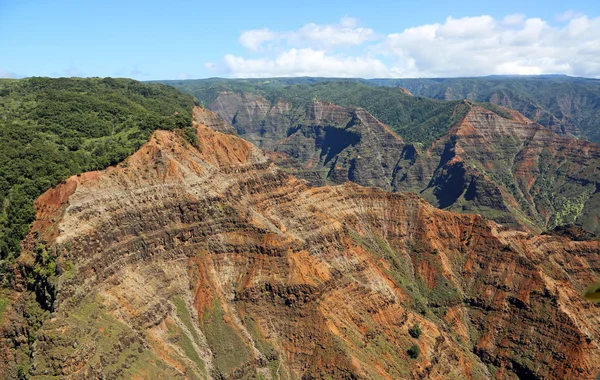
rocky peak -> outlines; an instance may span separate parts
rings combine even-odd
[[[314,123],[317,125],[340,126],[344,126],[348,124],[352,118],[353,114],[353,109],[341,107],[330,103],[326,103],[319,101],[314,101],[308,106],[307,113],[307,121]]]
[[[515,111],[500,109],[505,113],[502,115],[468,101],[464,102],[469,106],[469,110],[463,119],[452,128],[448,133],[460,136],[466,136],[476,130],[478,134],[491,138],[495,138],[499,135],[509,136],[524,139],[530,138],[534,133],[541,132],[551,133],[550,131],[526,118],[521,114]]]
[[[413,95],[410,91],[405,88],[401,87],[398,87],[399,91],[400,91],[405,94],[410,96],[414,96]]]
[[[221,132],[231,134],[237,134],[237,132],[233,126],[229,123],[225,121],[214,112],[202,107],[195,107],[193,113],[194,121],[203,125],[211,129]]]

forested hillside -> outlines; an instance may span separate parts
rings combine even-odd
[[[372,80],[372,84],[404,87],[416,95],[449,100],[466,99],[483,102],[490,102],[517,110],[529,118],[559,133],[569,134],[600,144],[600,80],[594,79],[563,76],[529,76],[519,77],[491,76],[493,77],[474,78]]]
[[[130,79],[69,79],[29,78],[21,80],[0,80],[0,203],[2,207],[0,214],[0,253],[2,277],[8,263],[18,255],[20,244],[34,218],[33,201],[46,190],[72,175],[91,170],[104,168],[119,162],[139,148],[155,129],[181,129],[190,128],[194,99],[168,86],[157,84],[144,84]]]
[[[295,78],[249,79],[218,79],[171,81],[164,82],[196,96],[202,101],[207,102],[206,107],[222,91],[248,92],[259,91],[264,95],[272,93],[287,93],[298,88],[294,85],[307,85],[327,82],[363,84],[367,86],[402,87],[416,96],[448,100],[457,100],[466,99],[479,102],[488,102],[514,109],[520,112],[530,119],[558,133],[569,134],[600,144],[600,80],[596,79],[551,75],[544,76],[495,76],[472,78],[419,78],[397,79],[373,79]],[[368,107],[368,103],[348,104],[365,107],[379,119],[393,126],[397,120]],[[338,99],[351,100],[346,93],[340,93]],[[354,86],[356,91],[362,87]]]
[[[465,115],[466,109],[461,101],[445,101],[410,95],[401,89],[369,85],[356,80],[321,80],[317,78],[289,78],[291,79],[257,80],[232,80],[214,79],[191,81],[172,81],[167,83],[195,96],[205,107],[209,107],[221,92],[228,91],[239,93],[258,94],[273,103],[282,98],[296,109],[303,110],[315,101],[330,102],[343,107],[355,106],[364,108],[379,120],[393,128],[406,142],[419,143],[427,146],[444,135],[450,128]],[[479,104],[510,119],[510,115],[492,103]]]

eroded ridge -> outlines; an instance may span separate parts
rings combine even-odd
[[[197,123],[198,147],[192,146],[175,133],[158,130],[146,145],[117,167],[73,177],[37,200],[38,217],[25,243],[30,250],[20,259],[24,266],[31,262],[34,248],[41,243],[56,256],[59,273],[52,316],[40,327],[31,374],[35,376],[166,378],[241,378],[259,376],[266,378],[477,378],[592,378],[600,368],[598,313],[595,307],[582,300],[579,293],[592,281],[600,266],[597,241],[572,241],[557,235],[533,235],[504,228],[477,215],[461,215],[438,210],[414,194],[391,193],[350,183],[314,188],[282,171],[252,144]],[[416,338],[408,331],[418,324],[422,333]],[[420,350],[415,359],[407,352],[414,344]]]

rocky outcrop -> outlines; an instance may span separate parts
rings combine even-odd
[[[504,224],[519,225],[537,232],[563,224],[576,223],[591,231],[599,232],[600,202],[597,191],[600,175],[594,168],[600,165],[600,147],[595,144],[556,134],[512,110],[499,108],[494,112],[465,100],[456,112],[466,115],[441,138],[428,147],[406,143],[390,129],[361,108],[345,108],[316,101],[307,108],[293,107],[281,100],[275,105],[256,94],[221,93],[211,107],[218,115],[233,124],[240,136],[274,153],[274,159],[278,164],[314,185],[339,184],[349,180],[365,186],[377,186],[385,190],[418,192],[435,206],[453,211],[478,213]]]
[[[138,152],[116,167],[73,177],[36,201],[38,214],[25,246],[44,248],[29,250],[19,259],[25,267],[42,251],[54,258],[59,272],[55,281],[56,296],[51,315],[36,333],[29,375],[37,377],[106,378],[386,378],[592,378],[600,368],[599,331],[596,308],[579,297],[600,268],[598,241],[572,241],[561,235],[537,236],[503,228],[477,215],[460,215],[436,209],[414,194],[388,192],[351,183],[313,188],[280,170],[255,146],[237,137],[217,132],[197,123],[198,147],[193,147],[175,133],[159,131]],[[354,125],[384,128],[356,110],[349,112],[318,106],[313,109],[314,120],[342,116]],[[12,307],[7,312],[4,329],[17,317]],[[420,335],[408,331],[419,325]],[[404,152],[408,163],[412,152]]]
[[[285,138],[288,128],[294,125],[294,115],[290,114],[291,109],[291,105],[283,101],[278,102],[273,105],[262,96],[249,93],[240,94],[231,92],[222,92],[212,105],[210,109],[216,113],[225,121],[234,126],[240,136],[263,149],[269,150],[273,150],[275,142]]]
[[[600,181],[600,174],[593,169],[600,163],[600,147],[595,144],[558,135],[512,111],[509,119],[477,106],[472,106],[466,116],[448,132],[447,136],[436,143],[439,149],[442,145],[448,161],[437,169],[434,178],[443,170],[451,170],[458,165],[464,168],[463,181],[461,185],[452,184],[449,188],[455,190],[454,195],[457,199],[445,200],[449,192],[435,186],[424,191],[424,195],[434,204],[442,206],[449,205],[451,210],[460,208],[472,212],[489,209],[498,214],[490,216],[501,222],[515,221],[531,228],[547,229],[562,224],[577,222],[591,230],[598,231],[595,184]]]
[[[205,108],[200,107],[196,107],[193,114],[194,120],[202,124],[211,129],[224,133],[231,134],[235,134],[237,133],[234,127],[230,124],[226,122],[215,113]]]

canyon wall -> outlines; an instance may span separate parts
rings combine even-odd
[[[116,167],[73,177],[36,200],[37,219],[24,243],[26,250],[20,259],[21,266],[32,267],[44,255],[54,258],[57,273],[50,302],[51,315],[37,331],[28,373],[34,378],[60,377],[83,378],[382,378],[483,379],[496,378],[593,378],[600,369],[598,308],[580,298],[585,287],[593,281],[600,268],[599,241],[573,241],[559,234],[537,235],[506,228],[475,214],[457,214],[437,209],[413,193],[393,193],[352,183],[314,188],[282,170],[256,146],[230,134],[219,133],[202,123],[208,113],[196,110],[198,146],[192,146],[176,133],[158,130],[140,150]],[[311,114],[314,120],[342,119],[353,128],[382,135],[394,134],[360,110],[321,109],[316,105]],[[4,359],[19,362],[8,351],[18,338],[19,294],[5,312],[2,330]],[[2,366],[0,375],[10,377],[16,373],[16,366]],[[395,136],[384,141],[399,148],[404,142]],[[467,120],[453,132],[458,136],[471,121]],[[388,158],[384,155],[372,167],[379,168]]]

